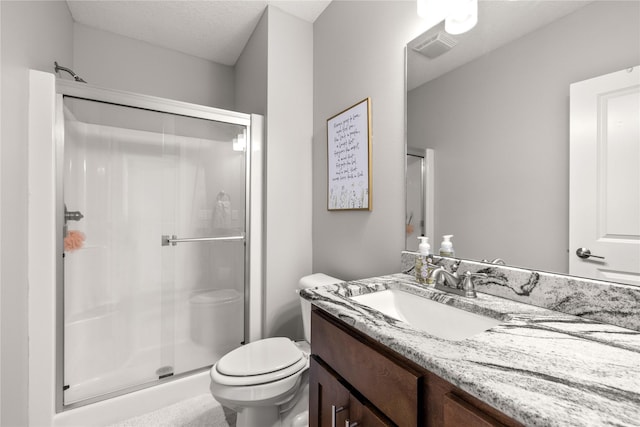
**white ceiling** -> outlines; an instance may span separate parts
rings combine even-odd
[[[234,0],[178,0],[170,1],[162,0],[124,1],[102,0],[66,0],[75,22],[175,50],[226,65],[234,65],[268,4],[273,5],[291,14],[309,22],[314,22],[332,0]]]
[[[407,90],[411,90],[495,49],[548,24],[592,2],[575,0],[520,0],[516,1],[494,0],[481,0],[479,4],[478,24],[466,34],[451,36],[459,42],[454,48],[438,57],[430,59],[410,49],[412,42],[408,44]],[[443,29],[443,24],[440,24],[414,39],[414,42],[434,34]]]

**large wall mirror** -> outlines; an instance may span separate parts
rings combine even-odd
[[[434,225],[432,248],[437,251],[443,235],[452,234],[457,257],[474,260],[502,258],[508,265],[571,275],[569,257],[576,257],[575,248],[569,245],[570,223],[570,86],[575,83],[640,65],[640,1],[490,1],[479,2],[479,20],[475,28],[462,35],[448,36],[440,25],[430,29],[407,44],[407,147],[411,149],[433,149],[435,154]],[[635,166],[625,169],[622,179],[631,182],[628,209],[640,209],[639,140],[635,135]],[[636,257],[640,267],[640,214],[636,232],[622,237],[635,244],[632,263]],[[608,277],[598,274],[594,278],[634,284],[615,275]],[[640,98],[637,86],[631,104],[637,109]],[[435,41],[439,44],[421,53],[416,51]],[[593,258],[585,262],[609,263]],[[585,186],[594,192],[589,180],[585,180]]]

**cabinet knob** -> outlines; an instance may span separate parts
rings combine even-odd
[[[345,427],[354,427],[359,426],[359,424],[358,422],[354,422],[352,423],[347,419],[345,422]]]
[[[337,417],[337,413],[338,413],[346,409],[344,406],[338,407],[336,405],[332,405],[331,408],[331,427],[337,427],[336,421]]]

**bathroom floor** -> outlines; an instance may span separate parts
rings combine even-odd
[[[217,402],[213,398],[210,394],[204,394],[195,397],[152,412],[131,418],[108,427],[226,427],[235,427],[236,423],[236,412],[223,407]]]

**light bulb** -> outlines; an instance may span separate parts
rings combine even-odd
[[[455,8],[445,20],[445,31],[450,34],[462,34],[472,29],[477,24],[478,18],[478,0],[457,0]]]

